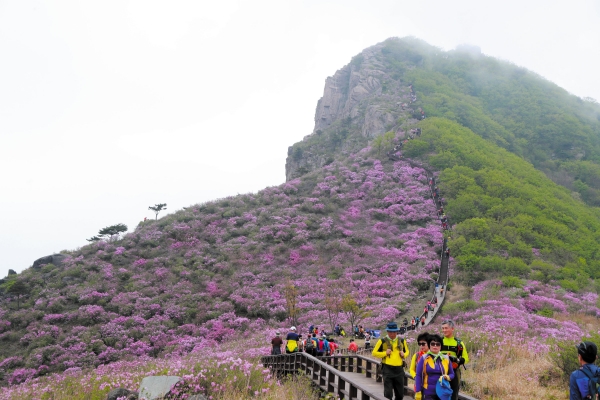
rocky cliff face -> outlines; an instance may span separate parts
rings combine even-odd
[[[331,162],[338,154],[354,149],[358,145],[364,146],[371,139],[390,130],[402,133],[402,123],[412,122],[411,115],[414,111],[414,104],[411,105],[411,94],[410,83],[404,82],[399,74],[390,73],[390,69],[382,52],[385,47],[385,42],[369,48],[353,58],[351,62],[326,79],[323,95],[316,106],[314,131],[300,142],[289,148],[286,163],[286,177],[288,181]]]

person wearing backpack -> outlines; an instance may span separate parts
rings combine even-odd
[[[329,349],[330,347],[329,355],[333,356],[339,346],[337,343],[336,343],[334,338],[330,338],[328,339]]]
[[[325,337],[322,337],[317,340],[317,357],[322,357],[326,355],[329,351],[329,344]]]
[[[453,369],[452,364],[448,356],[443,354],[440,350],[442,346],[442,336],[435,334],[428,336],[427,341],[429,347],[429,351],[423,355],[417,364],[415,379],[415,393],[421,392],[423,400],[438,400],[437,387],[439,380],[443,379],[450,382],[454,377],[455,373]],[[452,392],[452,397],[455,395]]]
[[[423,332],[418,335],[417,339],[418,347],[419,351],[413,355],[410,366],[409,372],[413,379],[415,378],[416,374],[416,367],[421,357],[429,351],[429,347],[427,341],[429,336],[429,332]],[[421,400],[422,398],[421,392],[417,392],[415,389],[415,400]]]
[[[457,400],[460,386],[461,374],[460,366],[469,363],[469,358],[465,344],[461,340],[454,337],[455,323],[451,320],[442,321],[442,332],[444,336],[441,351],[441,353],[446,354],[450,359],[454,372],[454,376],[450,383],[450,385],[453,391],[452,400]]]
[[[316,343],[314,339],[312,334],[309,334],[304,344],[304,351],[312,356],[316,356]]]
[[[287,334],[286,339],[287,343],[286,344],[286,354],[288,354],[298,352],[299,348],[298,344],[299,338],[298,334],[296,332],[296,327],[292,326],[289,333]]]
[[[372,356],[382,359],[382,372],[384,387],[384,397],[391,400],[394,395],[396,400],[401,400],[403,397],[405,382],[404,366],[405,364],[404,359],[409,356],[409,350],[405,339],[397,335],[400,330],[396,322],[389,322],[386,327],[387,335],[379,339],[373,349]]]
[[[580,368],[572,373],[570,377],[569,389],[570,395],[569,400],[597,399],[598,391],[598,386],[600,375],[600,369],[594,364],[597,358],[597,354],[598,350],[596,344],[592,342],[586,341],[576,346]]]

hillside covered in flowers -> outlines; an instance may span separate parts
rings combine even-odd
[[[336,320],[349,329],[348,314],[327,310],[331,300],[350,299],[358,306],[361,324],[374,329],[419,313],[437,276],[444,235],[427,181],[434,175],[452,228],[445,235],[450,248],[450,283],[441,315],[457,320],[459,334],[468,346],[472,362],[464,374],[466,391],[480,398],[561,398],[566,391],[565,374],[572,370],[573,343],[587,337],[600,341],[600,212],[598,207],[600,107],[572,96],[530,72],[481,55],[441,51],[414,39],[391,39],[365,50],[327,81],[324,95],[317,105],[314,133],[289,148],[286,170],[287,182],[261,191],[194,205],[154,221],[143,221],[133,232],[69,251],[61,265],[48,264],[7,277],[0,286],[0,386],[11,386],[6,398],[39,398],[38,393],[66,392],[67,399],[120,386],[135,388],[144,374],[182,374],[190,393],[224,394],[231,378],[254,382],[240,388],[241,398],[269,396],[281,385],[256,364],[256,357],[267,353],[270,336],[294,322],[303,333],[311,323],[329,330]],[[526,363],[528,384],[518,388],[506,383],[518,380]],[[222,364],[231,366],[231,375],[220,374]],[[540,123],[552,114],[553,127]],[[440,331],[437,321],[427,329]],[[18,283],[20,294],[8,289]]]
[[[439,261],[442,238],[424,170],[410,166],[407,162],[383,162],[369,157],[367,150],[349,158],[347,164],[335,162],[317,172],[262,191],[189,207],[159,220],[145,222],[119,240],[90,244],[70,254],[60,267],[48,264],[40,270],[29,269],[18,277],[30,290],[19,311],[15,299],[4,298],[0,314],[4,382],[13,383],[48,372],[95,366],[132,356],[156,356],[168,353],[187,353],[197,346],[209,346],[232,337],[237,332],[279,326],[286,320],[285,286],[292,281],[298,292],[299,323],[304,327],[313,322],[325,323],[328,315],[323,305],[325,293],[334,289],[339,297],[349,294],[363,307],[373,313],[362,323],[375,327],[395,318],[399,311],[406,310],[421,290],[428,289]]]

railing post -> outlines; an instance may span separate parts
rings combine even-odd
[[[327,375],[328,371],[324,368],[321,368],[319,372],[319,386],[322,387],[326,387],[327,383]]]
[[[337,394],[340,399],[344,399],[344,395],[343,391],[345,391],[346,381],[340,376],[338,376],[338,381]]]
[[[350,399],[354,399],[357,398],[358,394],[357,388],[356,388],[352,382],[350,382],[349,393],[349,397]]]
[[[335,379],[336,375],[330,372],[329,372],[327,376],[327,392],[332,393],[334,392],[335,388],[334,389]]]
[[[366,376],[367,378],[371,378],[372,376],[372,362],[368,360],[366,362]]]

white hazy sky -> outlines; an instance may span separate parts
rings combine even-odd
[[[123,222],[132,230],[143,217],[153,217],[147,206],[167,202],[169,211],[213,199],[257,190],[284,182],[286,149],[312,131],[315,106],[322,93],[324,81],[363,49],[393,36],[415,36],[446,50],[464,42],[480,46],[484,53],[510,61],[534,71],[579,96],[600,99],[600,1],[594,0],[548,1],[440,1],[367,1],[342,0],[296,1],[167,1],[135,0],[72,1],[0,0],[0,279],[10,268],[19,271],[29,267],[37,257],[81,246],[102,227]]]

